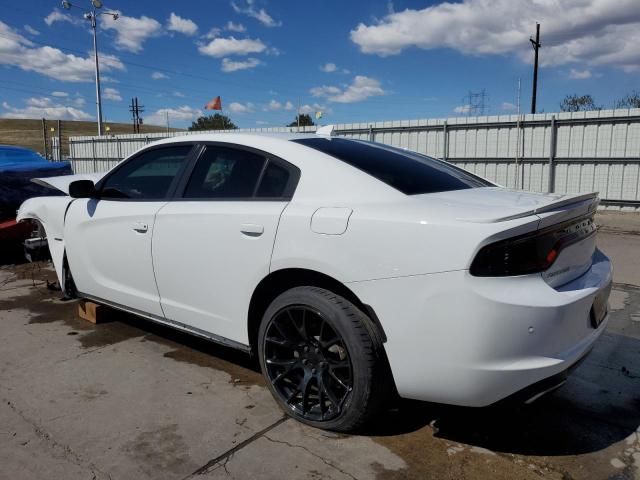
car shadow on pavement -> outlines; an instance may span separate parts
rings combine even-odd
[[[627,438],[640,427],[640,379],[637,360],[631,368],[618,364],[626,357],[638,358],[640,351],[640,341],[630,337],[608,333],[602,336],[601,343],[579,368],[575,370],[563,387],[531,404],[503,404],[481,408],[456,407],[416,401],[402,400],[362,435],[389,436],[410,433],[430,425],[436,437],[484,448],[497,452],[538,456],[575,455],[598,451]]]

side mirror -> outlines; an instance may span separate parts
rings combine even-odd
[[[96,191],[95,186],[93,181],[89,180],[77,180],[69,183],[69,195],[73,198],[92,198],[96,196]]]

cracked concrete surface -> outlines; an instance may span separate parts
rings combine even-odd
[[[394,405],[360,435],[341,435],[309,428],[285,417],[273,401],[254,362],[246,356],[118,312],[111,323],[95,326],[77,319],[75,302],[61,302],[59,293],[45,288],[55,275],[46,263],[0,266],[0,479],[131,479],[264,478],[349,479],[478,479],[640,479],[640,215],[607,213],[600,215],[599,246],[615,260],[615,284],[611,295],[611,324],[594,350],[561,390],[533,405],[482,409],[467,409],[404,401]]]

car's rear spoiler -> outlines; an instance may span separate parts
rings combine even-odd
[[[553,201],[539,207],[503,217],[493,218],[485,218],[463,219],[466,221],[478,223],[495,223],[507,221],[530,216],[544,214],[564,209],[568,206],[582,204],[587,206],[586,210],[590,212],[595,211],[600,202],[597,192],[576,195],[562,195],[557,201]]]

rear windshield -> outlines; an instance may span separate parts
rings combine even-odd
[[[332,156],[354,167],[359,169],[405,194],[410,195],[441,192],[481,187],[494,186],[491,183],[450,164],[419,154],[380,144],[356,140],[337,138],[305,138],[292,141],[306,146]]]

